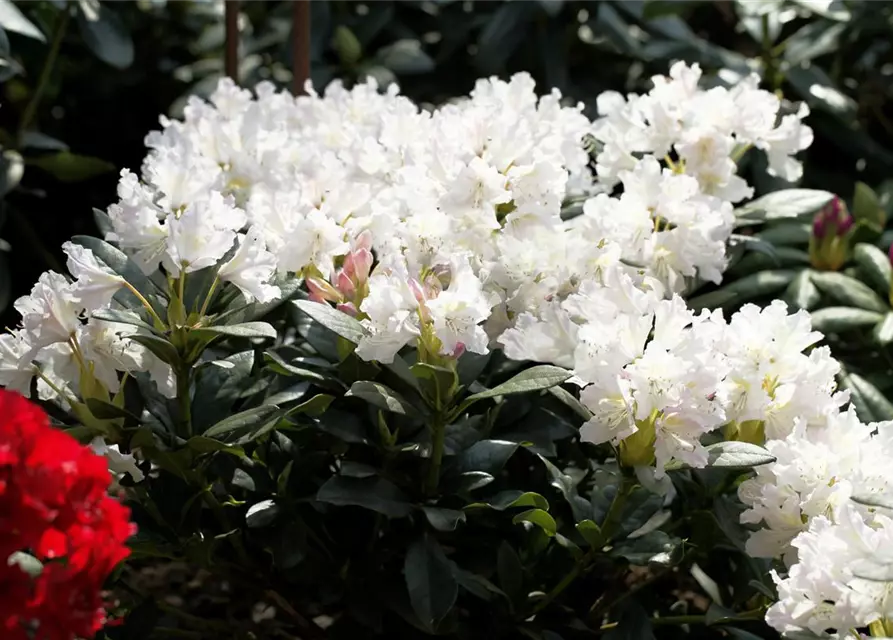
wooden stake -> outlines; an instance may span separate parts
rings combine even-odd
[[[294,95],[304,94],[304,84],[310,77],[310,0],[292,0],[293,6],[292,47],[293,79],[292,88]]]

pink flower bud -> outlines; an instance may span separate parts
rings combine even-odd
[[[812,228],[812,233],[813,237],[820,240],[824,238],[827,232],[826,215],[821,209],[814,217]]]
[[[367,248],[360,248],[352,253],[351,255],[354,272],[353,276],[357,284],[361,285],[365,283],[368,279],[374,259],[371,250]]]
[[[452,356],[458,359],[460,357],[463,355],[466,349],[465,345],[461,342],[457,342]]]
[[[343,296],[326,281],[315,277],[308,277],[305,281],[312,300],[319,302],[329,301],[332,302],[342,302]]]
[[[370,230],[365,230],[355,238],[352,244],[352,253],[362,249],[369,251],[372,249],[372,234]]]
[[[340,303],[336,305],[337,310],[342,312],[353,317],[354,317],[358,314],[356,306],[353,303],[350,302],[346,303]]]
[[[336,284],[337,288],[344,297],[352,297],[356,289],[354,283],[347,273],[346,274],[346,269],[338,272],[336,279]]]

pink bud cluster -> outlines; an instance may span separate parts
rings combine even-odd
[[[370,232],[366,231],[355,238],[351,245],[351,249],[344,259],[342,267],[337,270],[332,283],[321,277],[307,276],[306,283],[312,300],[319,302],[334,302],[339,310],[356,318],[359,307],[368,292],[368,281],[374,259],[371,248],[372,237]]]

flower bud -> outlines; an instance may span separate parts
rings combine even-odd
[[[336,279],[336,287],[345,298],[351,298],[355,292],[356,288],[353,281],[348,274],[346,268],[338,272]]]
[[[319,302],[323,302],[327,301],[332,302],[339,303],[343,301],[343,297],[340,292],[335,289],[331,284],[321,278],[311,277],[306,277],[305,282],[310,294],[310,299]]]
[[[356,307],[351,301],[347,303],[340,303],[336,305],[336,309],[350,316],[355,317],[358,315],[358,311]]]
[[[817,213],[813,221],[812,230],[809,245],[810,262],[815,269],[835,271],[840,269],[849,257],[849,233],[853,226],[854,220],[847,210],[846,204],[836,195],[830,202]]]

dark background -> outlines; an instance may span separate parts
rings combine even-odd
[[[830,189],[848,198],[857,179],[884,193],[893,170],[893,54],[893,7],[887,2],[836,2],[819,15],[804,8],[805,2],[762,3],[766,13],[753,16],[747,2],[632,1],[602,2],[523,1],[359,2],[313,0],[311,7],[312,76],[318,89],[336,77],[349,83],[369,74],[383,83],[396,81],[413,100],[434,105],[468,92],[478,77],[529,70],[543,93],[555,85],[570,99],[584,102],[593,116],[596,96],[603,90],[643,91],[652,74],[665,73],[675,58],[700,63],[707,70],[761,71],[765,87],[793,100],[807,100],[814,111],[808,121],[817,137],[807,154],[803,186]],[[4,80],[0,122],[5,178],[0,236],[9,244],[0,276],[0,297],[6,327],[17,323],[10,301],[27,292],[42,270],[61,269],[61,243],[75,234],[96,234],[92,210],[114,203],[118,170],[125,167],[138,172],[145,151],[143,137],[158,125],[159,114],[176,114],[189,93],[207,94],[222,74],[224,39],[222,2],[3,2],[0,23],[9,39],[5,51],[0,38],[0,76]],[[291,2],[242,2],[241,9],[240,81],[247,87],[265,79],[290,86]],[[8,6],[18,7],[24,18],[46,36],[46,42],[21,34],[21,24],[8,18]],[[759,193],[778,187],[756,167],[742,167]],[[31,102],[34,116],[27,129],[52,137],[22,142],[22,119]],[[64,20],[57,58],[51,60],[51,41]],[[18,184],[14,178],[17,152],[24,157],[24,175]],[[45,80],[43,94],[33,100],[42,76]]]

